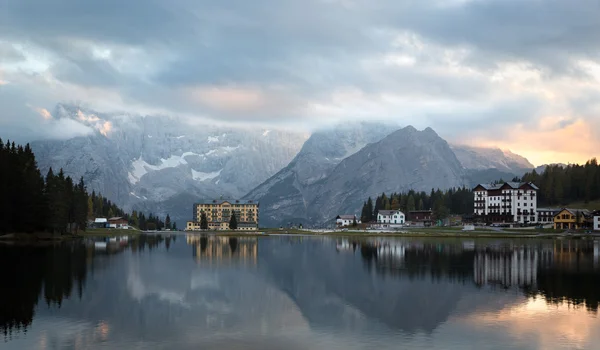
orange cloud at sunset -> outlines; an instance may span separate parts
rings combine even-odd
[[[584,163],[591,158],[600,156],[600,140],[597,135],[600,130],[600,125],[591,121],[582,119],[566,120],[554,117],[547,117],[542,119],[533,127],[520,124],[510,126],[491,135],[487,134],[473,137],[468,143],[475,146],[496,147],[503,149],[509,149],[513,152],[525,157],[535,165],[554,163]]]

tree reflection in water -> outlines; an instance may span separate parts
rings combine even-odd
[[[360,248],[360,255],[367,268],[372,269],[378,274],[404,276],[411,278],[430,278],[435,281],[443,279],[463,283],[471,282],[480,288],[487,287],[491,288],[518,289],[528,296],[542,296],[549,303],[559,304],[565,301],[585,307],[596,314],[600,301],[600,274],[598,242],[590,240],[576,241],[553,241],[531,244],[515,244],[511,243],[497,245],[479,244],[472,246],[460,242],[454,243],[417,240],[408,241],[396,240],[380,241],[356,240],[351,242],[338,243],[337,248],[355,251],[357,244]]]

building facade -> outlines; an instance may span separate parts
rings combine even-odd
[[[576,209],[564,208],[554,216],[554,229],[576,229],[585,228],[587,219],[591,217],[590,212],[585,209]]]
[[[562,209],[544,208],[538,208],[537,211],[537,220],[538,224],[550,224],[554,222],[554,218],[561,210]]]
[[[340,227],[347,226],[351,226],[355,221],[358,225],[359,224],[361,223],[359,219],[354,215],[340,215],[336,217],[336,226]]]
[[[408,217],[407,219],[413,224],[419,226],[431,226],[433,222],[433,211],[431,210],[414,210],[408,212]]]
[[[405,224],[406,220],[405,215],[402,211],[398,210],[379,210],[378,213],[377,218],[377,222],[380,224]]]
[[[129,228],[128,221],[121,217],[113,217],[108,219],[109,226],[112,228],[118,228],[127,229]]]
[[[230,230],[229,223],[232,215],[235,215],[237,223],[237,230],[248,231],[254,231],[258,230],[259,220],[259,202],[251,200],[221,200],[214,200],[206,201],[194,204],[194,208],[193,212],[194,220],[187,223],[186,230],[193,231],[201,229],[201,217],[203,212],[206,216],[208,225],[208,230]]]
[[[479,184],[473,189],[474,197],[474,212],[475,218],[488,223],[509,223],[530,224],[537,223],[537,191],[540,189],[533,183],[525,183],[508,182],[501,184]]]
[[[593,230],[600,231],[600,211],[597,211],[593,213]]]

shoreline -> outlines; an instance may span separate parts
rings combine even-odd
[[[600,232],[586,233],[571,233],[511,232],[494,231],[488,232],[477,231],[473,232],[457,231],[433,231],[393,232],[337,231],[326,231],[322,232],[299,230],[276,230],[270,229],[251,232],[219,231],[149,231],[110,229],[94,229],[86,231],[81,231],[77,234],[56,236],[46,233],[37,233],[29,234],[23,233],[0,235],[0,243],[18,243],[37,242],[58,243],[71,240],[94,237],[105,237],[126,236],[145,234],[181,234],[208,235],[222,237],[322,237],[375,238],[379,237],[394,238],[443,238],[474,239],[478,238],[515,239],[600,239]]]

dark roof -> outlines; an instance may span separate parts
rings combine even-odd
[[[579,214],[585,216],[590,216],[591,214],[591,212],[587,209],[578,209],[568,208],[564,208],[559,211],[559,212],[565,210],[569,211],[571,214],[575,215]]]
[[[380,210],[379,209],[378,214],[385,215],[391,215],[397,213],[403,213],[399,210]]]
[[[258,204],[259,202],[254,200],[250,200],[232,199],[215,199],[213,200],[207,200],[195,203],[196,205],[200,204],[200,205],[221,204],[225,202],[227,202],[231,204]]]
[[[504,182],[506,183],[496,184],[479,184],[472,189],[475,189],[480,186],[489,191],[490,190],[498,190],[505,186],[507,186],[513,189],[518,189],[522,188],[526,186],[529,186],[536,190],[540,189],[534,184],[530,182]]]
[[[353,220],[353,219],[357,217],[354,215],[339,215],[338,218],[341,219]]]

